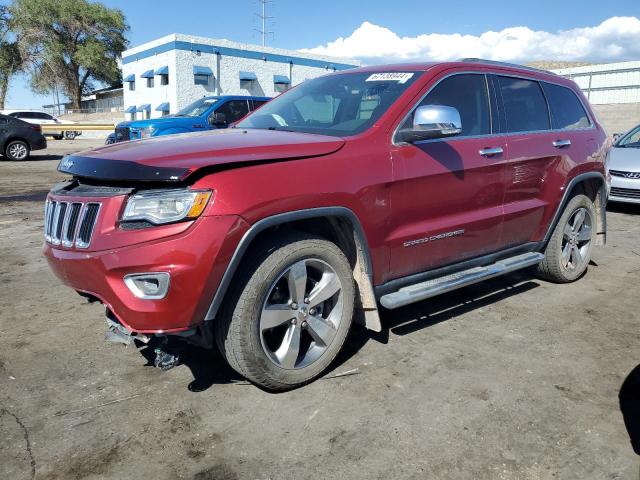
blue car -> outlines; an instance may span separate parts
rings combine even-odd
[[[201,98],[174,114],[152,119],[128,121],[122,122],[117,125],[114,133],[109,135],[106,144],[157,136],[214,129],[226,128],[271,99],[267,97],[235,96],[209,96]]]

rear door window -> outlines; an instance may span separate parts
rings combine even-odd
[[[267,100],[252,100],[252,104],[253,110],[257,109],[266,103],[267,103]]]
[[[532,80],[501,76],[497,76],[498,85],[502,98],[503,108],[507,132],[528,132],[550,130],[550,125],[549,114],[546,101],[541,88],[538,82]]]
[[[217,109],[215,113],[220,113],[224,114],[227,123],[232,123],[237,121],[244,117],[249,111],[248,104],[246,100],[230,100]]]
[[[566,129],[577,129],[589,127],[591,123],[587,114],[582,104],[576,95],[571,89],[566,87],[543,82],[542,84],[549,104],[553,129],[565,130]]]
[[[421,102],[418,106],[433,105],[449,106],[456,108],[460,114],[462,125],[462,131],[459,136],[487,135],[491,133],[491,119],[486,77],[482,74],[456,74],[443,80],[435,86]],[[401,127],[402,128],[411,128],[413,121],[413,112]]]

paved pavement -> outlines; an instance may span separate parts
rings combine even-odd
[[[78,139],[73,142],[50,142],[51,149],[24,163],[0,161],[0,479],[26,479],[306,479],[612,479],[637,480],[639,461],[624,423],[639,436],[640,372],[640,208],[612,207],[609,214],[609,246],[596,250],[587,275],[577,283],[562,286],[543,282],[525,272],[485,283],[383,315],[384,332],[374,335],[354,328],[345,353],[325,378],[303,388],[280,394],[266,393],[235,375],[214,353],[193,350],[185,365],[165,373],[148,366],[149,351],[104,343],[103,308],[85,303],[51,274],[41,254],[42,201],[49,186],[63,176],[54,171],[61,154],[90,144]]]

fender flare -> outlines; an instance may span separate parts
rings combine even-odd
[[[296,221],[330,216],[343,218],[349,221],[353,229],[358,258],[362,257],[361,268],[366,279],[364,282],[357,282],[360,289],[367,292],[360,292],[360,298],[365,310],[365,322],[366,327],[375,331],[381,331],[381,326],[373,293],[372,264],[367,239],[359,219],[353,211],[345,207],[337,206],[306,209],[282,213],[261,219],[252,225],[242,237],[224,273],[216,292],[213,297],[204,320],[209,321],[215,319],[234,276],[252,241],[263,231],[272,227]],[[371,299],[373,299],[373,309],[371,305]]]
[[[567,185],[563,188],[564,192],[562,198],[548,227],[543,242],[546,246],[563,212],[565,207],[569,200],[570,193],[576,185],[586,180],[597,179],[601,181],[602,185],[601,189],[606,186],[606,180],[603,174],[599,172],[588,172],[577,175],[571,179]],[[599,209],[601,217],[600,219],[602,231],[595,233],[603,237],[603,245],[606,240],[606,208],[607,196],[597,192],[596,200],[600,201]]]

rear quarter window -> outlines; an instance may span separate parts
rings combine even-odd
[[[531,80],[511,77],[497,76],[498,84],[502,98],[504,114],[506,122],[506,128],[508,132],[525,132],[549,130],[550,126],[549,113],[544,95],[538,82]]]
[[[582,104],[575,93],[570,88],[552,84],[546,82],[542,84],[549,104],[553,129],[561,130],[587,128],[591,126],[591,122]]]

